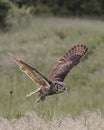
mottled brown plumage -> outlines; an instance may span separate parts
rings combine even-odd
[[[72,48],[66,53],[65,54],[62,58],[60,58],[58,62],[54,67],[48,79],[45,77],[34,68],[25,63],[21,60],[13,55],[14,54],[8,53],[13,60],[13,61],[17,63],[17,64],[20,68],[20,70],[24,72],[31,80],[32,78],[32,81],[37,83],[41,86],[39,87],[34,91],[27,95],[26,97],[28,97],[38,92],[40,93],[39,95],[39,99],[38,97],[37,102],[42,101],[45,99],[45,96],[56,94],[62,92],[66,89],[66,86],[64,82],[63,82],[66,76],[71,69],[80,62],[80,59],[84,56],[87,51],[88,48],[84,45],[76,45]]]
[[[84,56],[87,50],[87,47],[84,45],[77,45],[75,46],[68,51],[61,59],[59,59],[58,63],[55,65],[49,77],[50,80],[59,81],[61,81],[62,82],[68,73],[73,67],[79,63],[81,58],[83,57],[81,56]]]

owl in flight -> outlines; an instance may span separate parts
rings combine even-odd
[[[50,74],[49,78],[47,78],[44,76],[34,68],[24,62],[10,53],[8,53],[15,63],[17,63],[17,64],[20,68],[20,70],[24,72],[32,81],[39,84],[39,87],[34,91],[28,94],[26,97],[32,96],[34,94],[39,92],[39,96],[37,100],[35,101],[39,102],[45,100],[45,97],[49,95],[57,94],[65,91],[67,87],[65,83],[63,82],[66,76],[71,69],[80,62],[80,59],[84,56],[88,49],[86,46],[87,45],[76,45],[66,52],[58,61],[58,62],[53,68],[52,72]]]

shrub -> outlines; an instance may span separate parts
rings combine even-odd
[[[0,0],[0,29],[6,28],[7,26],[7,20],[8,12],[10,8],[10,5],[8,1],[4,0]]]

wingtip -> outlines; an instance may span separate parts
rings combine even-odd
[[[9,58],[14,59],[14,57],[12,53],[11,52],[7,52],[7,54],[11,57]]]
[[[7,53],[11,58],[12,54],[12,53],[7,51]]]
[[[79,46],[84,48],[85,52],[85,54],[88,50],[88,49],[87,45],[83,44],[77,44],[79,45],[75,45],[79,47]]]
[[[10,52],[8,52],[6,53],[10,56],[12,60],[16,62],[16,61],[20,61],[20,59],[15,56]]]
[[[8,55],[12,58],[14,58],[14,56],[11,52],[7,52]]]

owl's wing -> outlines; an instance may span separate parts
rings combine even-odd
[[[55,65],[49,77],[49,80],[54,81],[63,81],[68,73],[73,67],[79,63],[81,58],[84,56],[88,49],[85,45],[76,45],[68,51],[61,59],[59,59],[58,63]]]
[[[9,55],[16,64],[17,62],[17,64],[20,68],[20,70],[24,72],[32,81],[37,83],[43,86],[44,88],[44,86],[48,88],[50,88],[50,81],[41,74],[34,68],[33,68],[27,64],[25,63],[21,60],[13,55],[14,54],[8,53]]]

